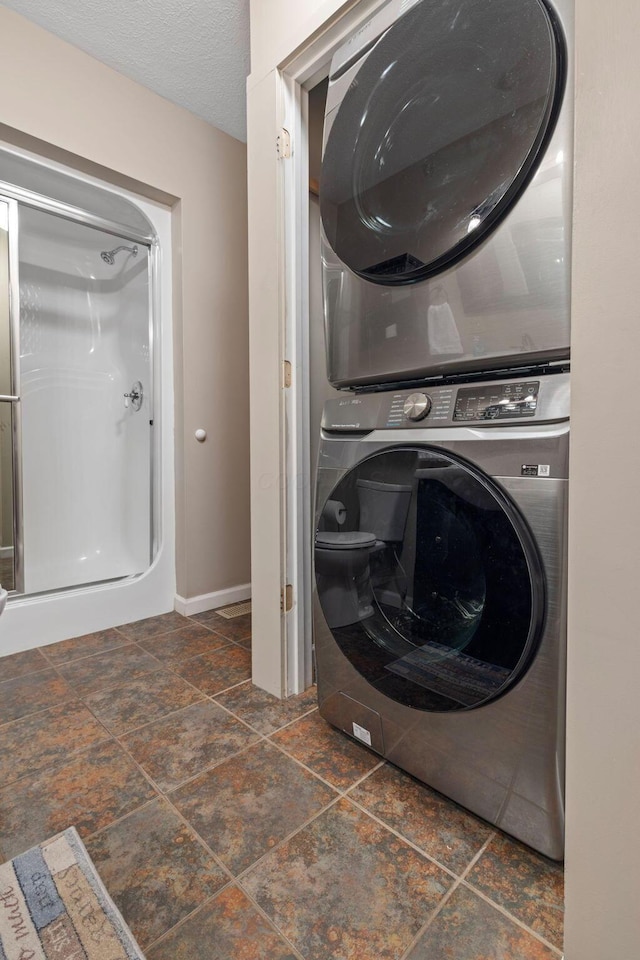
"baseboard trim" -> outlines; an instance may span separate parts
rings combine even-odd
[[[234,603],[249,600],[251,596],[251,583],[242,585],[190,598],[184,598],[176,594],[174,606],[175,610],[184,616],[190,616]]]

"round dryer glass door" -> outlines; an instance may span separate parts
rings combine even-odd
[[[320,195],[322,220],[327,239],[340,259],[359,276],[379,284],[410,283],[433,275],[469,253],[505,215],[526,184],[551,134],[560,104],[564,79],[564,51],[558,26],[542,0],[456,0],[452,2],[420,1],[383,34],[365,58],[332,119],[323,159]]]
[[[316,537],[315,566],[319,603],[335,642],[360,675],[387,697],[415,708],[434,711],[455,711],[473,709],[502,695],[524,674],[532,659],[541,635],[544,607],[544,579],[537,550],[523,518],[502,489],[470,465],[430,448],[396,448],[373,455],[346,474],[332,493],[321,516]]]

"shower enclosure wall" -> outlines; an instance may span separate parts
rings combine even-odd
[[[10,592],[8,607],[0,620],[0,655],[171,609],[175,592],[168,462],[170,458],[170,341],[166,323],[159,327],[160,305],[170,294],[169,279],[159,277],[160,247],[169,241],[169,213],[164,208],[108,190],[87,178],[73,177],[59,167],[38,163],[31,157],[0,149],[0,584]]]

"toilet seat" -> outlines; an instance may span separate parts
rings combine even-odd
[[[367,532],[361,531],[334,532],[330,531],[318,531],[316,534],[316,546],[321,549],[338,550],[346,550],[373,547],[376,543],[376,537],[372,534]]]
[[[351,625],[371,616],[374,612],[370,586],[369,558],[376,548],[377,540],[372,532],[356,531],[317,531],[316,536],[315,561],[316,579],[323,596],[323,609],[328,621],[334,629]]]

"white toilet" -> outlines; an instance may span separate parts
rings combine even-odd
[[[356,623],[372,615],[374,611],[369,562],[372,551],[384,549],[387,544],[402,542],[413,487],[409,485],[358,479],[356,485],[359,508],[359,529],[347,531],[337,530],[318,530],[315,539],[315,572],[324,615],[329,627],[333,629]],[[326,510],[320,522],[326,525],[331,523]],[[332,505],[334,517],[336,501],[328,501]]]

